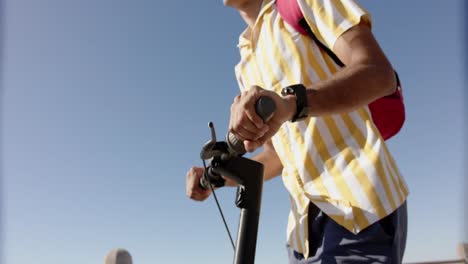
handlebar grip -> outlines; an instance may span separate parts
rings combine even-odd
[[[255,106],[256,113],[261,117],[264,122],[267,122],[271,118],[273,114],[276,109],[276,106],[274,102],[271,98],[266,96],[262,96],[256,101]],[[246,153],[246,151],[242,140],[240,140],[232,133],[228,132],[226,136],[226,142],[230,150],[238,155],[242,155]]]
[[[274,102],[271,98],[266,96],[261,96],[256,102],[255,107],[257,115],[259,115],[265,123],[271,118],[273,114],[276,109],[276,106]]]

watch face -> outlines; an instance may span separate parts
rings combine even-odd
[[[284,88],[281,91],[281,93],[283,96],[295,94],[295,92],[293,88],[289,86]]]

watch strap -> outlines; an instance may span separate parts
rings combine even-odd
[[[308,117],[308,108],[307,95],[306,88],[304,85],[300,84],[296,84],[283,88],[281,92],[282,96],[291,95],[295,95],[296,99],[296,112],[291,120],[291,122],[295,122],[303,119],[307,117]]]

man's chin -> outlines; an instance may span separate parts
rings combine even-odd
[[[244,5],[245,5],[248,0],[223,0],[223,4],[226,6],[232,7],[234,8],[238,8]]]

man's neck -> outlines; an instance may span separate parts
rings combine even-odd
[[[241,6],[236,8],[239,12],[241,16],[244,20],[248,26],[249,28],[253,28],[262,6],[263,0],[251,0]]]

